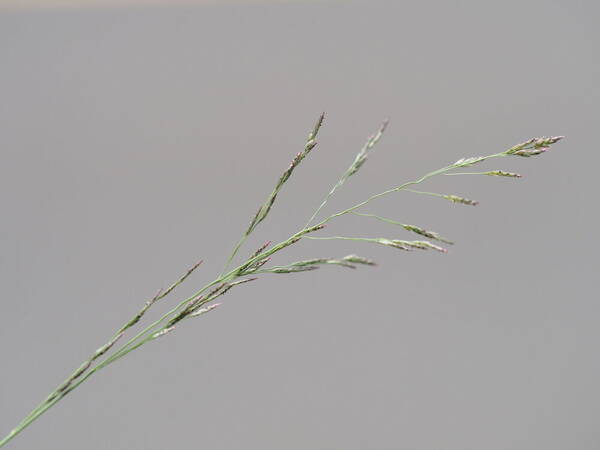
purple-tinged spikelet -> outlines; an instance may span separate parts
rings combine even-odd
[[[466,167],[471,166],[486,159],[485,157],[480,156],[478,157],[474,157],[462,158],[455,162],[453,165],[459,167]]]
[[[517,173],[507,172],[499,170],[493,170],[495,171],[490,171],[483,173],[486,175],[490,176],[511,177],[516,178],[520,178],[523,176]]]
[[[270,239],[269,241],[267,241],[256,250],[252,257],[253,258],[257,256],[265,250],[271,243]]]
[[[373,261],[368,259],[354,254],[353,254],[345,256],[341,260],[356,264],[360,264],[373,266],[378,265]]]
[[[460,203],[460,204],[476,206],[479,202],[477,201],[461,197],[454,195],[443,195],[443,199],[444,198],[451,201],[455,203]]]
[[[269,270],[270,272],[280,274],[284,274],[309,271],[320,269],[319,268],[318,266],[310,266],[306,265],[308,266],[299,266],[281,267],[273,268]]]
[[[407,243],[412,247],[425,250],[428,249],[432,249],[442,253],[447,253],[447,249],[436,245],[428,241],[411,241]]]
[[[189,317],[195,317],[204,314],[213,310],[221,305],[221,303],[216,303],[199,309],[190,314]]]
[[[551,147],[539,147],[541,148],[528,149],[520,150],[513,153],[512,154],[517,156],[526,157],[530,157],[539,155],[546,152]]]
[[[542,154],[549,150],[550,146],[564,138],[564,136],[556,136],[552,137],[542,137],[529,139],[529,140],[515,146],[506,151],[505,154],[510,155],[514,155],[524,157],[530,157]]]
[[[564,138],[564,136],[556,136],[552,137],[541,137],[536,139],[534,143],[534,147],[537,148],[543,148],[548,147]]]
[[[161,337],[174,330],[175,326],[172,326],[165,328],[153,334],[152,337],[155,339]]]
[[[376,145],[381,138],[383,134],[389,123],[389,120],[386,119],[381,126],[377,132],[369,138],[364,146],[358,154],[345,175],[342,180],[344,180],[349,177],[355,174],[362,166],[366,162],[368,155],[369,151]]]
[[[439,233],[431,231],[412,225],[406,224],[401,225],[407,230],[428,238],[432,239],[452,245],[454,243],[442,237]]]
[[[436,245],[428,241],[414,241],[396,240],[392,240],[384,238],[377,238],[372,240],[374,242],[379,243],[379,244],[406,251],[411,251],[415,249],[419,249],[424,250],[432,249],[443,253],[447,253],[447,249]]]

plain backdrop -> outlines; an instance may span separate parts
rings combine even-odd
[[[235,241],[303,142],[321,110],[328,114],[317,146],[283,190],[272,213],[241,253],[248,254],[266,239],[282,240],[303,225],[323,196],[386,116],[392,120],[387,133],[361,170],[330,203],[329,213],[463,157],[497,152],[535,135],[568,135],[543,157],[495,160],[484,168],[519,171],[525,178],[445,177],[429,181],[422,189],[462,195],[482,202],[474,208],[407,193],[390,196],[363,210],[439,231],[457,242],[447,254],[401,251],[354,242],[305,241],[277,257],[277,264],[308,257],[357,253],[378,260],[379,267],[349,271],[335,266],[297,275],[272,275],[229,292],[221,308],[178,329],[97,374],[9,444],[9,449],[414,450],[590,450],[600,448],[598,256],[598,153],[600,8],[593,1],[374,1],[177,6],[7,12],[0,15],[0,356],[0,430],[6,433],[162,286],[167,286],[200,257],[206,262],[174,296],[157,307],[153,317],[216,276]],[[335,221],[322,235],[410,237],[405,231],[361,216]]]

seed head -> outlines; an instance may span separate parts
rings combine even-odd
[[[532,138],[528,140],[518,144],[512,147],[505,152],[507,154],[513,154],[517,151],[519,151],[526,148],[532,144],[534,141],[535,143],[536,138]]]
[[[556,136],[552,137],[539,137],[530,139],[511,148],[504,153],[508,155],[515,155],[523,157],[529,157],[539,155],[547,151],[551,145],[564,138],[564,136]]]
[[[165,328],[153,334],[152,337],[155,339],[159,337],[161,337],[170,332],[175,328],[175,326],[172,326]]]
[[[199,309],[190,314],[189,317],[195,317],[204,314],[213,310],[221,305],[221,303],[216,303]]]
[[[378,143],[382,136],[389,123],[387,118],[383,123],[379,129],[374,135],[370,136],[364,146],[356,156],[353,162],[347,172],[344,176],[343,180],[353,175],[360,169],[367,159],[369,151]]]
[[[552,137],[541,137],[536,139],[534,143],[534,148],[539,148],[548,147],[553,144],[564,138],[564,136],[556,136]]]
[[[278,267],[270,269],[269,271],[273,273],[282,274],[301,272],[315,270],[320,268],[317,266],[313,266],[307,265],[305,266],[298,266],[282,267]]]
[[[258,248],[252,256],[253,259],[255,257],[264,251],[271,243],[271,241],[266,241],[265,243]]]
[[[485,160],[485,157],[478,156],[480,157],[477,157],[461,158],[452,165],[459,167],[466,167],[471,166],[477,163]]]
[[[448,250],[444,248],[431,243],[432,242],[426,241],[409,241],[408,244],[412,247],[425,250],[427,249],[431,249],[444,253],[448,252],[446,251]]]
[[[507,172],[499,170],[495,170],[493,171],[486,172],[483,174],[487,175],[492,176],[511,177],[516,178],[520,178],[523,176],[517,173]]]
[[[351,263],[368,265],[373,266],[377,265],[376,264],[375,262],[366,258],[358,256],[358,255],[351,254],[346,256],[341,259],[344,261],[346,261]]]
[[[422,228],[412,225],[405,224],[401,225],[407,230],[428,238],[437,240],[438,241],[443,242],[447,244],[453,244],[453,242],[448,240],[444,238],[439,234],[435,232],[426,230]]]
[[[232,287],[249,282],[253,281],[257,279],[257,277],[251,277],[253,278],[248,278],[242,279],[227,283],[225,288],[228,290]]]
[[[320,224],[322,225],[317,225],[307,228],[304,230],[303,230],[302,234],[312,233],[313,232],[318,231],[325,228],[327,226],[324,224]]]
[[[454,195],[443,195],[443,199],[444,198],[453,202],[462,204],[475,206],[480,202],[469,199],[461,197]]]
[[[530,157],[539,155],[546,152],[551,147],[539,147],[541,148],[528,149],[520,150],[513,153],[515,155],[523,157]]]

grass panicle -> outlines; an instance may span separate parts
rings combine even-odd
[[[198,268],[202,261],[195,264],[167,289],[159,292],[142,306],[105,344],[100,347],[11,431],[0,442],[0,448],[5,445],[43,414],[94,374],[140,347],[177,329],[187,319],[206,314],[220,306],[215,300],[223,296],[233,288],[258,279],[261,275],[269,273],[286,274],[316,270],[321,267],[334,265],[354,270],[358,265],[375,266],[375,261],[353,254],[338,258],[315,258],[302,260],[283,265],[267,265],[278,253],[305,238],[313,240],[344,240],[384,246],[409,252],[413,250],[432,250],[446,254],[446,248],[426,240],[412,240],[381,238],[341,236],[319,236],[318,231],[349,214],[373,218],[392,225],[401,227],[404,231],[446,244],[453,244],[438,233],[410,224],[389,219],[378,215],[360,212],[362,208],[380,198],[403,191],[439,197],[458,204],[477,205],[476,201],[455,195],[418,191],[411,188],[439,175],[482,175],[519,178],[518,174],[497,169],[485,172],[460,172],[462,168],[482,164],[491,159],[513,156],[526,157],[537,156],[547,152],[563,136],[532,138],[503,151],[485,156],[461,158],[454,163],[370,196],[363,200],[330,215],[311,225],[336,191],[363,166],[373,148],[380,142],[388,124],[386,120],[376,133],[370,137],[343,174],[326,195],[304,226],[279,243],[266,242],[236,267],[228,269],[232,262],[247,239],[267,217],[283,187],[295,170],[317,145],[316,139],[323,124],[323,113],[310,132],[302,150],[293,158],[291,163],[278,180],[273,190],[254,215],[248,227],[233,249],[221,273],[190,296],[182,299],[157,319],[143,327],[139,323],[143,320],[148,309],[170,294]],[[135,327],[138,331],[123,344],[119,341]]]

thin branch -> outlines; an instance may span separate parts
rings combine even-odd
[[[331,189],[304,227],[308,227],[339,187],[340,188],[345,183],[348,178],[356,173],[364,163],[366,161],[368,152],[378,143],[388,125],[389,121],[386,119],[376,133],[368,139],[363,147],[356,156],[354,160],[335,185]]]
[[[316,138],[324,120],[324,113],[322,113],[316,123],[313,129],[309,134],[303,151],[299,152],[292,161],[289,167],[284,172],[279,179],[274,189],[264,203],[260,207],[255,215],[246,231],[235,246],[224,267],[223,272],[225,272],[243,244],[254,230],[268,215],[280,191],[285,183],[291,176],[294,170],[311,151],[317,144]]]
[[[384,222],[400,226],[407,230],[423,236],[443,242],[447,244],[453,244],[453,242],[444,238],[435,232],[423,229],[423,228],[408,224],[406,224],[386,218],[373,214],[361,213],[354,211],[351,213],[358,216],[371,217]]]

